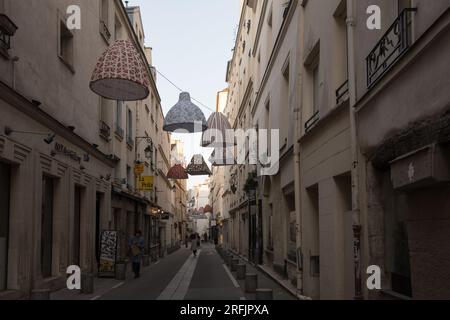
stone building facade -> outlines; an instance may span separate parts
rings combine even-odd
[[[66,23],[68,7],[74,3],[67,1],[34,1],[22,2],[1,0],[0,13],[9,19],[18,28],[8,43],[1,41],[0,58],[0,165],[2,203],[0,217],[0,298],[27,297],[34,289],[56,289],[66,285],[66,267],[74,264],[80,266],[83,271],[96,273],[99,259],[99,240],[102,230],[117,230],[121,236],[119,258],[125,259],[127,238],[137,229],[142,229],[147,239],[156,237],[156,232],[151,236],[152,225],[159,224],[159,218],[148,220],[153,208],[158,206],[154,192],[145,193],[138,190],[134,167],[137,162],[145,163],[145,175],[155,175],[155,145],[167,158],[170,152],[169,136],[157,133],[162,126],[162,114],[154,70],[147,64],[151,82],[149,99],[143,101],[126,103],[102,99],[89,89],[89,81],[97,60],[107,47],[116,39],[129,39],[133,41],[144,59],[151,62],[151,49],[144,46],[144,35],[139,10],[135,7],[125,8],[120,0],[85,1],[81,3],[81,29],[69,30]],[[163,186],[159,192],[171,193],[169,186]],[[153,156],[146,158],[148,147],[152,147]],[[161,239],[147,240],[159,244]]]

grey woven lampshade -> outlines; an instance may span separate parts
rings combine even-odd
[[[235,146],[235,141],[232,129],[230,124],[227,118],[224,114],[219,112],[214,112],[209,118],[207,123],[208,129],[203,132],[201,144],[202,147],[213,147],[215,148],[220,147]]]
[[[169,132],[174,132],[178,130],[184,130],[190,133],[202,132],[207,129],[207,124],[206,119],[203,113],[198,106],[192,103],[189,93],[185,92],[180,94],[179,102],[168,112],[165,118],[163,130]]]
[[[202,155],[194,155],[190,163],[186,169],[186,171],[189,175],[194,176],[209,175],[211,177],[212,173],[205,161]]]

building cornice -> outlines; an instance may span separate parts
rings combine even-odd
[[[80,148],[111,168],[116,167],[116,162],[108,158],[107,155],[101,152],[90,143],[75,133],[49,114],[34,104],[32,102],[0,80],[0,98],[8,104],[15,108],[40,124],[44,126],[57,135],[65,139],[69,142]]]

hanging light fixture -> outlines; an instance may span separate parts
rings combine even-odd
[[[191,101],[190,94],[186,92],[182,92],[179,97],[179,101],[168,113],[165,118],[163,130],[169,132],[174,132],[178,130],[183,130],[189,133],[204,132],[207,128],[207,124],[206,119],[201,109],[197,106]]]
[[[179,164],[175,165],[171,168],[170,169],[167,175],[167,178],[175,180],[185,180],[189,179],[189,177],[184,168]]]
[[[194,155],[190,163],[186,169],[186,171],[189,175],[194,176],[198,176],[207,175],[211,177],[212,173],[205,161],[202,155]]]
[[[235,141],[232,129],[230,123],[227,118],[223,113],[219,112],[214,112],[209,118],[207,123],[208,129],[203,133],[201,145],[203,147],[213,147],[215,148],[220,147],[235,146]]]
[[[213,209],[210,205],[206,205],[204,209],[204,213],[213,213]]]
[[[147,68],[141,56],[132,42],[128,40],[117,40],[107,49],[99,59],[91,78],[90,87],[92,91],[101,96],[108,99],[122,101],[132,101],[143,100],[148,97],[150,82]]]

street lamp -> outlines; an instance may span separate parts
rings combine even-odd
[[[153,149],[151,145],[148,145],[146,149],[144,151],[146,159],[152,159],[153,153]]]

